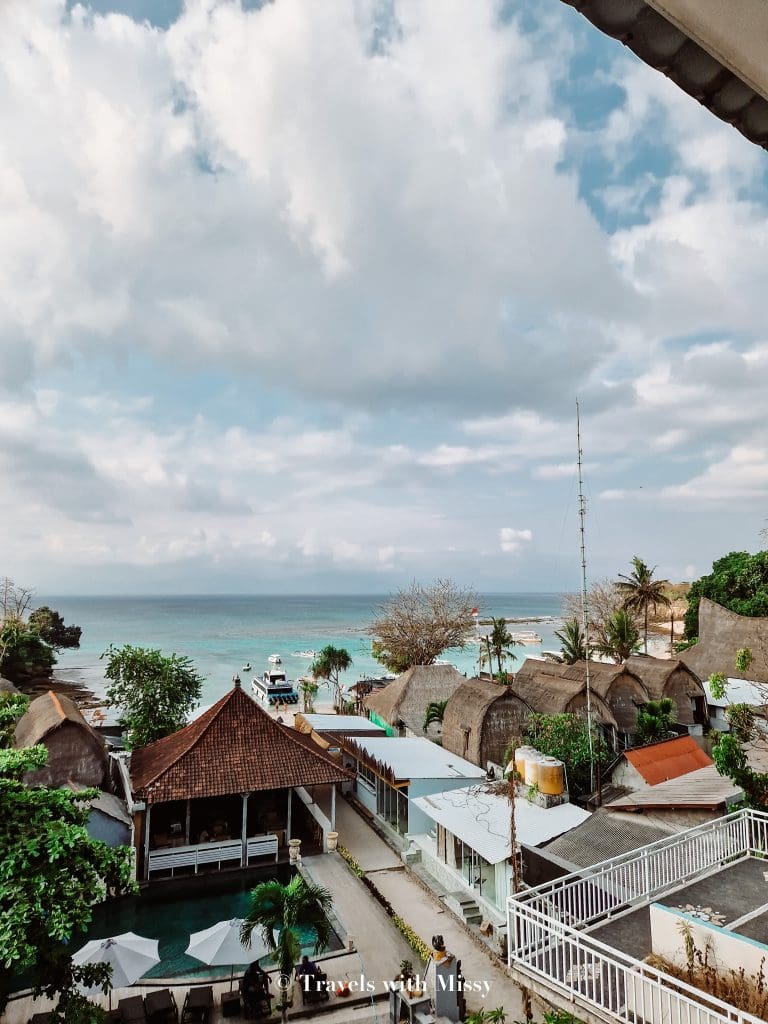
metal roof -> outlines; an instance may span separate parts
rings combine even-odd
[[[716,809],[724,805],[729,806],[743,798],[743,791],[735,786],[731,780],[720,775],[715,765],[709,765],[674,779],[632,792],[603,806],[608,810],[693,808]]]
[[[726,708],[734,704],[747,704],[754,707],[763,707],[768,705],[768,687],[764,684],[759,684],[752,681],[728,677],[725,694],[721,697],[715,697],[712,692],[711,684],[708,679],[704,683],[707,703],[712,706]]]
[[[510,805],[507,796],[492,792],[481,786],[473,786],[412,799],[413,803],[429,817],[459,838],[488,861],[494,864],[508,859],[511,854],[510,819]],[[590,817],[590,812],[568,802],[545,810],[519,798],[514,801],[518,843],[536,847],[574,828]]]
[[[731,124],[751,141],[768,149],[768,64],[765,59],[765,44],[768,33],[768,4],[763,0],[663,0],[562,0],[576,9],[602,31],[623,43],[647,64],[663,73],[722,120]]]
[[[479,767],[424,738],[398,737],[356,737],[355,742],[357,748],[388,768],[396,779],[400,780],[452,778],[464,778],[473,779],[485,777],[485,771]]]
[[[655,825],[650,825],[641,817],[620,814],[600,809],[596,811],[586,822],[550,843],[546,848],[549,853],[578,867],[590,867],[607,859],[619,856],[667,837],[670,832]]]
[[[691,736],[682,736],[674,739],[650,744],[626,751],[624,755],[626,759],[640,774],[648,785],[652,787],[671,779],[675,779],[713,763],[711,758],[698,746]]]
[[[346,715],[306,713],[300,713],[301,719],[315,731],[354,732],[361,731],[385,733],[382,728],[364,717],[356,715]]]

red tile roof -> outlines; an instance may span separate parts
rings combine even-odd
[[[678,738],[648,745],[632,750],[627,751],[625,755],[628,760],[650,786],[685,775],[696,770],[713,764],[712,760],[696,743],[691,736],[683,736]]]
[[[130,771],[134,796],[150,803],[339,782],[350,780],[354,776],[317,748],[307,745],[297,732],[276,722],[237,685],[206,712],[182,730],[131,753]]]

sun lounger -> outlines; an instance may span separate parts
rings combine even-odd
[[[208,1024],[213,1006],[213,991],[212,986],[192,987],[186,996],[181,1019],[183,1024]]]
[[[145,998],[145,1007],[149,1024],[166,1024],[170,1022],[178,1024],[179,1018],[178,1007],[173,993],[167,988],[150,992]]]
[[[143,998],[137,995],[121,999],[118,1004],[118,1008],[123,1024],[147,1024],[146,1012]]]

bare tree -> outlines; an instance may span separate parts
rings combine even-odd
[[[602,579],[591,584],[587,594],[587,603],[589,619],[589,645],[591,650],[608,645],[610,641],[608,625],[616,613],[624,608],[624,596],[614,581],[609,579]],[[570,593],[563,596],[562,614],[565,619],[581,621],[581,605],[582,597],[580,593]],[[630,612],[637,626],[636,616]]]
[[[373,648],[375,656],[392,671],[403,671],[415,665],[430,665],[446,648],[463,648],[473,624],[473,612],[477,610],[478,598],[473,589],[459,587],[450,580],[439,579],[429,586],[424,586],[414,581],[407,589],[402,589],[377,608],[377,616],[367,630],[374,639]]]
[[[8,577],[2,577],[0,581],[0,620],[13,619],[23,619],[31,604],[34,594],[32,589],[23,587],[16,584]]]

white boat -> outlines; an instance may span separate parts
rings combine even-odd
[[[317,652],[313,650],[304,650],[302,651],[297,651],[293,653],[292,657],[311,659],[315,659],[317,656]]]
[[[542,642],[542,636],[533,631],[521,631],[519,632],[514,632],[511,634],[514,641],[520,644],[536,644]]]
[[[249,673],[252,671],[252,667],[250,663],[247,663],[243,666],[242,671],[245,672]]]
[[[251,685],[254,695],[265,704],[272,705],[282,702],[289,704],[298,704],[299,696],[292,682],[287,679],[285,670],[281,668],[270,668],[264,672],[261,677],[255,676],[252,681]]]
[[[269,663],[274,665],[278,665],[282,664],[282,660],[280,654],[272,654],[267,659]]]

